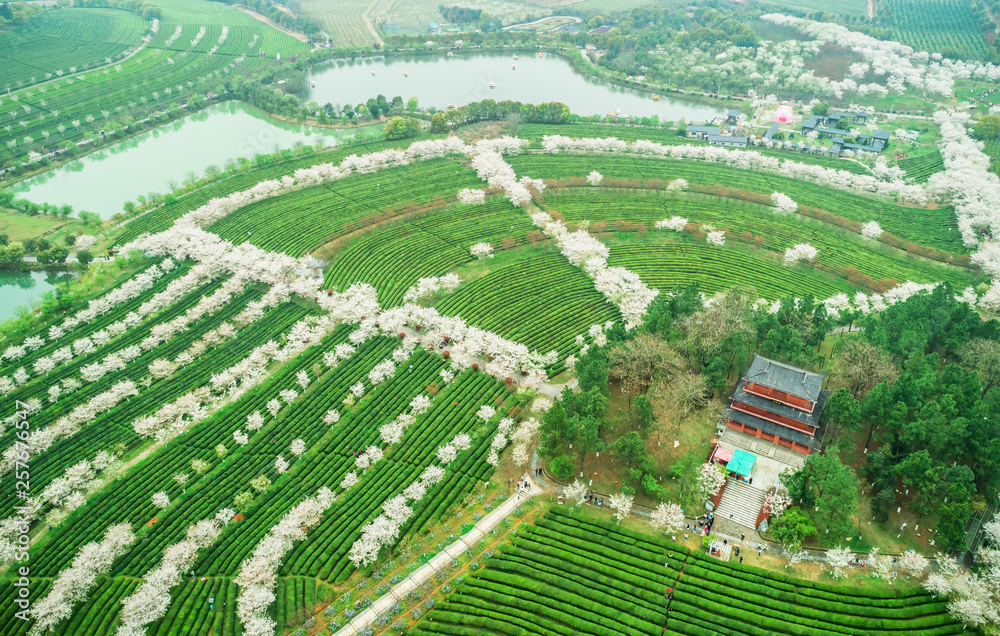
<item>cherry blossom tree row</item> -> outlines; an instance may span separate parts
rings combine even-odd
[[[471,366],[473,357],[493,357],[485,366],[488,373],[497,378],[510,377],[521,370],[527,375],[521,386],[534,387],[546,380],[545,366],[557,362],[557,355],[554,351],[544,355],[533,352],[523,345],[505,339],[493,333],[469,326],[459,317],[441,316],[436,310],[411,303],[384,311],[379,307],[375,290],[369,285],[354,285],[342,294],[328,294],[321,286],[321,282],[311,275],[305,259],[294,259],[286,255],[269,252],[248,244],[234,246],[215,235],[195,227],[175,227],[154,235],[145,235],[128,245],[126,249],[140,249],[151,254],[198,260],[216,259],[231,273],[272,285],[286,283],[291,292],[313,301],[335,321],[359,324],[357,337],[366,338],[369,331],[394,335],[406,324],[424,325],[429,338],[451,338],[455,345],[450,349],[452,365],[457,369]],[[498,147],[507,152],[514,152],[523,142],[510,138],[487,140],[489,148]]]
[[[542,355],[528,349],[525,345],[508,340],[494,333],[469,325],[459,316],[443,316],[434,309],[409,303],[384,310],[378,316],[379,330],[386,335],[396,335],[405,325],[419,325],[427,340],[438,342],[448,337],[451,368],[457,371],[470,367],[477,358],[485,358],[485,371],[495,378],[504,379],[523,371],[526,375],[520,382],[521,386],[535,388],[548,379],[544,368],[558,361],[558,354],[554,351]]]
[[[976,559],[980,569],[975,573],[964,574],[955,560],[940,554],[936,555],[937,570],[929,575],[924,587],[936,595],[948,595],[952,598],[947,608],[951,614],[966,625],[977,628],[989,623],[994,624],[1000,623],[1000,520],[995,519],[984,525],[985,542],[976,552]]]
[[[273,361],[286,362],[317,343],[340,323],[325,315],[318,317],[308,317],[295,324],[286,334],[286,344],[282,346],[272,340],[257,347],[243,360],[211,377],[208,386],[198,387],[179,397],[173,402],[163,406],[155,413],[141,416],[131,423],[133,428],[139,436],[156,438],[159,442],[164,442],[184,432],[198,422],[206,418],[211,410],[229,404],[266,379],[266,370]]]
[[[542,229],[543,233],[554,238],[561,251],[571,264],[583,267],[584,271],[594,280],[595,288],[603,294],[612,304],[616,305],[624,318],[627,330],[642,324],[642,318],[659,291],[646,286],[637,274],[622,267],[608,267],[606,260],[609,254],[608,248],[597,239],[584,230],[569,232],[563,223],[555,220],[547,213],[539,211],[531,215],[533,224]]]
[[[170,341],[194,325],[196,321],[213,314],[226,307],[232,299],[247,288],[248,280],[237,277],[227,279],[218,290],[201,298],[197,304],[186,312],[167,322],[152,326],[149,335],[138,344],[126,347],[80,368],[81,378],[88,383],[99,381],[110,373],[121,371],[134,359]],[[171,375],[178,366],[192,362],[211,345],[217,345],[236,336],[236,328],[229,322],[207,332],[185,351],[180,353],[177,361],[155,360],[148,370],[155,380]],[[244,327],[252,322],[246,314],[233,322]],[[39,371],[39,364],[47,359],[43,358],[35,363],[36,372]],[[54,368],[52,363],[47,369]]]
[[[115,307],[135,298],[152,287],[156,281],[175,267],[174,260],[167,258],[159,264],[155,264],[140,272],[98,298],[91,300],[86,308],[67,318],[59,325],[52,325],[48,330],[46,338],[35,336],[29,337],[21,344],[7,347],[0,356],[0,360],[18,361],[29,353],[42,347],[46,340],[54,341],[63,337],[80,325],[88,323],[111,310]],[[127,330],[129,325],[121,320],[106,328],[108,335],[119,335]]]
[[[394,335],[406,324],[426,325],[428,337],[439,338],[449,337],[456,343],[450,350],[452,363],[457,369],[471,366],[473,357],[492,357],[485,370],[495,377],[504,378],[523,370],[527,376],[522,386],[534,387],[546,380],[545,366],[556,361],[555,351],[542,355],[532,352],[523,345],[509,341],[493,333],[469,326],[459,317],[444,317],[435,310],[410,303],[384,311],[378,305],[376,291],[370,285],[356,284],[341,294],[329,294],[321,288],[321,281],[304,274],[300,261],[284,255],[272,253],[246,244],[234,246],[201,229],[175,227],[155,235],[141,237],[131,246],[158,255],[170,255],[176,258],[215,258],[224,263],[228,271],[268,284],[287,283],[291,292],[317,303],[320,309],[337,321],[359,324],[358,337],[367,338],[367,332]]]
[[[250,188],[221,198],[214,198],[205,204],[177,219],[174,225],[180,227],[207,227],[242,207],[256,201],[286,193],[293,188],[313,186],[341,179],[353,173],[368,174],[390,168],[408,165],[416,161],[422,161],[450,156],[468,156],[475,152],[492,153],[516,153],[524,143],[519,139],[508,137],[480,141],[475,145],[465,144],[460,138],[452,136],[444,139],[424,140],[415,142],[405,149],[387,149],[363,155],[350,155],[337,164],[330,163],[320,164],[296,170],[293,175],[259,182]]]
[[[137,385],[130,380],[124,380],[114,384],[106,391],[95,396],[85,403],[79,405],[70,412],[49,426],[31,432],[25,444],[30,450],[29,456],[35,457],[44,452],[57,441],[74,435],[81,430],[83,426],[90,424],[99,416],[128,398],[139,394]],[[26,451],[15,444],[5,450],[0,465],[0,474],[5,474],[13,469],[16,462]]]
[[[990,157],[983,152],[983,143],[969,138],[967,127],[971,122],[968,113],[952,113],[941,110],[934,113],[934,120],[940,126],[942,139],[939,146],[944,164],[944,170],[932,174],[928,183],[937,190],[950,196],[958,218],[958,224],[964,243],[969,247],[977,244],[983,231],[988,229],[993,236],[1000,232],[1000,179],[990,171]],[[1000,265],[996,265],[992,256],[980,256],[980,265],[997,268],[987,272],[994,276],[1000,269]]]
[[[170,306],[201,285],[210,281],[214,277],[206,273],[210,268],[199,264],[185,276],[172,282],[164,291],[157,294],[137,310],[126,315],[124,319],[94,333],[90,336],[77,339],[73,343],[35,361],[33,367],[35,375],[46,375],[60,364],[68,364],[76,358],[88,355],[140,324],[143,319]],[[121,370],[144,351],[149,351],[184,331],[195,321],[224,307],[234,295],[242,291],[246,285],[246,281],[239,279],[231,279],[213,294],[202,298],[199,304],[169,322],[153,326],[150,334],[137,345],[128,346],[96,362],[81,368],[81,377],[87,382],[99,381],[108,373]],[[22,367],[13,376],[14,387],[25,384],[30,374]],[[10,393],[6,376],[0,379],[0,392]]]
[[[938,52],[915,51],[912,47],[891,40],[880,40],[836,24],[815,21],[776,13],[761,16],[762,20],[793,28],[821,42],[834,44],[850,49],[863,57],[866,65],[864,72],[871,70],[877,77],[886,77],[886,86],[892,93],[903,94],[907,85],[928,93],[950,96],[956,80],[965,79],[994,82],[1000,81],[1000,66],[945,58]],[[852,74],[859,74],[852,68]]]
[[[122,464],[116,454],[105,451],[99,451],[92,460],[84,460],[67,468],[62,475],[52,480],[39,495],[29,498],[21,503],[17,514],[0,521],[0,564],[11,563],[20,549],[16,541],[19,535],[27,533],[33,522],[49,512],[60,508],[68,512],[74,510],[84,503],[86,492],[103,482],[95,477],[100,473],[116,475],[121,470]]]
[[[533,186],[544,188],[544,184],[536,184],[535,180],[526,177],[519,181],[513,169],[503,158],[499,152],[491,151],[484,151],[474,156],[472,160],[472,167],[480,178],[485,181],[489,187],[502,189],[512,205],[518,206],[526,204],[531,201],[531,193],[528,187]]]
[[[223,508],[214,517],[194,522],[186,528],[184,540],[168,546],[164,551],[157,566],[147,572],[135,592],[122,600],[121,622],[114,636],[144,636],[148,625],[165,616],[171,601],[170,589],[182,581],[183,574],[191,568],[197,559],[200,551],[214,543],[235,516],[235,510]]]
[[[385,446],[371,445],[355,458],[355,469],[365,472],[382,459],[392,446],[401,441],[406,429],[416,421],[416,417],[426,412],[430,407],[432,400],[429,396],[417,395],[409,404],[410,412],[403,412],[399,414],[390,422],[381,426],[379,430],[379,434]],[[354,486],[361,480],[356,470],[345,474],[340,483],[340,488],[346,490]]]
[[[883,180],[871,175],[860,175],[848,172],[766,155],[754,150],[740,150],[723,148],[718,146],[681,144],[665,145],[645,140],[637,140],[631,143],[615,138],[572,138],[560,135],[546,135],[543,139],[543,150],[550,154],[557,154],[564,151],[577,154],[617,154],[683,160],[704,161],[746,170],[763,171],[814,183],[862,195],[897,196],[922,204],[929,200],[929,195],[924,186],[909,184],[898,178]],[[887,171],[886,177],[899,176],[896,171]]]
[[[323,487],[315,495],[304,500],[287,512],[282,518],[255,547],[251,556],[244,560],[235,581],[240,589],[237,601],[237,614],[243,626],[243,633],[247,636],[271,636],[274,632],[277,623],[268,615],[268,608],[275,599],[274,589],[277,585],[277,574],[283,558],[296,542],[304,539],[308,529],[320,520],[322,514],[336,498],[329,488]]]
[[[435,456],[440,466],[430,465],[426,467],[419,478],[404,489],[402,493],[386,500],[381,507],[384,513],[363,527],[361,537],[353,543],[348,557],[357,568],[366,566],[374,562],[382,548],[392,545],[398,537],[401,527],[413,514],[412,507],[407,503],[421,500],[428,489],[442,480],[446,472],[445,467],[457,458],[457,452],[468,450],[471,446],[471,439],[467,434],[459,433],[450,441],[437,449]]]
[[[440,277],[419,278],[417,284],[409,288],[404,295],[403,303],[416,303],[421,299],[441,291],[449,293],[455,290],[461,282],[460,277],[454,273],[450,273]]]
[[[512,451],[511,457],[515,465],[524,468],[530,459],[529,450],[537,440],[541,424],[536,418],[532,417],[521,422],[516,429],[510,436],[510,442],[514,445]]]
[[[136,538],[129,525],[125,523],[109,527],[101,540],[89,543],[82,547],[74,558],[70,567],[60,571],[45,597],[35,602],[31,609],[31,615],[35,622],[29,632],[30,636],[41,636],[53,629],[62,621],[71,617],[75,605],[85,600],[95,585],[97,577],[109,571],[114,561],[126,552]]]
[[[240,363],[212,377],[209,387],[197,388],[162,408],[156,414],[139,417],[132,425],[138,431],[154,431],[162,436],[162,441],[171,437],[173,428],[184,429],[207,416],[208,405],[227,403],[241,396],[243,392],[264,379],[263,371],[254,367],[254,363],[266,364],[273,360],[286,360],[300,352],[313,337],[317,340],[330,328],[327,321],[312,321],[308,320],[293,325],[284,348],[270,342],[259,347]],[[74,435],[95,417],[115,406],[123,399],[139,393],[138,385],[131,381],[117,383],[112,390],[94,397],[89,402],[79,406],[55,423],[31,434],[28,443],[34,455],[43,452],[54,442]],[[173,361],[157,360],[149,366],[150,377],[139,384],[147,386],[155,379],[160,379],[171,374],[179,367],[189,363],[211,346],[215,346],[236,335],[235,326],[224,330],[224,325],[216,329],[213,336],[208,332]],[[289,299],[287,287],[269,290],[258,307],[249,308],[239,315],[246,324],[258,319],[264,307],[274,306]],[[110,356],[101,362],[106,368],[112,366],[108,358],[114,357],[115,366],[122,366],[141,352],[137,351],[123,352]],[[0,468],[7,470],[16,456],[16,446],[5,451],[5,460],[0,463]],[[57,385],[49,390],[51,402],[58,398],[59,391],[53,392]],[[272,358],[267,358],[263,353],[273,351]]]

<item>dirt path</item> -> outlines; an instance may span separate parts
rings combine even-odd
[[[154,442],[141,452],[122,464],[120,471],[111,476],[103,477],[99,480],[99,485],[90,488],[85,492],[85,497],[88,498],[98,493],[115,479],[119,479],[132,467],[149,456],[163,445],[161,442]],[[44,523],[40,520],[33,534],[30,534],[30,545],[33,546],[45,536],[47,535],[50,525],[46,519]],[[69,515],[69,510],[63,515],[51,519],[53,525],[58,525],[65,517]]]
[[[308,43],[309,41],[308,37],[301,33],[296,32],[286,28],[278,24],[261,14],[240,5],[232,5],[236,8],[261,22],[266,24],[295,38],[296,39]]]
[[[382,39],[378,34],[371,20],[370,15],[376,4],[378,4],[379,0],[372,0],[371,4],[367,6],[362,15],[365,24],[373,37],[380,46],[384,43]]]

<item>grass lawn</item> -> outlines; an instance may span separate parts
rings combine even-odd
[[[72,219],[64,220],[45,215],[31,216],[14,212],[0,211],[0,234],[7,234],[9,241],[23,241],[45,235],[52,243],[56,240],[61,241],[62,237],[71,230],[83,226],[78,220]]]

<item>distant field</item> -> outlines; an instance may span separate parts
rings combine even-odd
[[[868,0],[766,0],[766,4],[774,6],[782,6],[804,12],[811,12],[820,11],[861,16],[867,16]]]
[[[581,12],[611,14],[630,10],[635,7],[659,3],[653,0],[467,0],[460,2],[442,2],[437,0],[352,0],[299,0],[302,14],[320,24],[338,46],[361,46],[371,44],[376,40],[364,23],[364,13],[368,9],[373,26],[383,34],[385,25],[392,25],[410,32],[429,33],[429,23],[446,24],[438,9],[442,4],[479,9],[507,25],[523,21],[529,18],[542,18],[561,8],[571,8],[574,13]],[[866,0],[840,0],[851,3],[860,2],[863,10]]]
[[[964,0],[885,0],[892,11],[894,18],[894,39],[920,50],[945,53],[952,52],[966,59],[982,59],[987,52],[988,47],[969,4]]]
[[[83,69],[106,63],[105,58],[117,59],[124,50],[140,44],[143,35],[149,30],[149,24],[136,14],[107,9],[68,8],[42,13],[22,26],[5,33],[0,33],[0,65],[3,82],[19,86],[45,80],[48,74],[60,69],[68,73],[71,66]]]
[[[122,123],[129,117],[137,119],[158,110],[165,110],[186,102],[195,93],[204,94],[205,85],[214,86],[215,78],[235,73],[247,75],[274,64],[277,53],[286,58],[308,50],[310,46],[226,4],[204,0],[172,0],[164,6],[158,32],[143,49],[130,58],[100,70],[89,71],[80,65],[68,66],[72,41],[98,35],[108,41],[128,42],[130,32],[139,40],[150,25],[131,13],[62,8],[27,23],[39,33],[49,33],[49,44],[30,55],[34,71],[27,74],[42,81],[53,75],[44,86],[22,88],[15,97],[0,102],[0,117],[21,126],[16,136],[0,132],[0,140],[14,156],[26,156],[30,151],[45,152],[64,142],[78,142],[89,133],[95,134],[115,122]],[[7,67],[0,57],[0,86],[7,82]],[[101,59],[89,58],[95,63],[112,54],[109,47]],[[124,50],[125,44],[115,44],[113,50]],[[107,17],[102,23],[96,16]],[[23,76],[24,69],[14,71]]]
[[[333,40],[334,46],[358,46],[369,45],[375,43],[375,38],[366,27],[362,17],[363,12],[371,3],[367,0],[338,0],[334,3],[327,0],[301,0],[300,5],[304,17],[312,20],[328,33]]]

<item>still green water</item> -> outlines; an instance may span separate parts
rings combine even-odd
[[[22,271],[0,270],[0,322],[14,316],[16,308],[23,306],[40,299],[43,293],[54,288],[59,283],[69,281],[77,275],[73,273],[57,271]]]
[[[291,147],[297,143],[334,145],[351,136],[381,131],[382,124],[348,129],[319,128],[281,122],[268,117],[257,109],[240,102],[227,102],[209,107],[199,112],[110,146],[102,150],[17,184],[10,189],[19,196],[38,203],[46,202],[60,206],[68,204],[76,210],[96,211],[103,218],[109,218],[121,210],[124,202],[152,192],[169,193],[168,181],[183,182],[189,173],[202,176],[209,165],[224,168],[227,161]]]
[[[546,53],[541,59],[534,53],[519,53],[516,61],[512,59],[513,53],[456,53],[452,58],[442,55],[420,55],[401,57],[333,61],[313,67],[309,79],[314,83],[308,98],[320,104],[359,104],[382,93],[388,100],[399,95],[404,101],[416,96],[421,108],[434,107],[444,109],[450,104],[457,106],[484,99],[511,100],[535,104],[552,101],[564,102],[573,113],[586,116],[619,111],[623,115],[647,117],[657,115],[663,121],[703,122],[725,113],[722,106],[664,96],[654,102],[650,93],[599,81],[577,72],[567,58]]]
[[[659,116],[661,120],[702,122],[722,114],[722,107],[665,96],[654,102],[650,94],[598,81],[577,72],[564,57],[521,54],[515,63],[509,53],[464,53],[451,57],[435,55],[331,62],[314,68],[309,77],[315,84],[306,97],[319,103],[358,104],[381,93],[390,99],[417,97],[421,107],[459,105],[488,98],[536,103],[560,100],[578,115],[603,115],[614,111],[633,116]],[[181,183],[190,176],[201,177],[209,166],[224,167],[227,161],[293,146],[297,143],[334,145],[347,137],[381,131],[383,124],[347,129],[318,128],[280,122],[241,102],[226,102],[123,141],[61,167],[16,184],[10,190],[31,201],[96,212],[105,219],[122,210],[123,203],[140,195],[170,192],[169,182]]]

